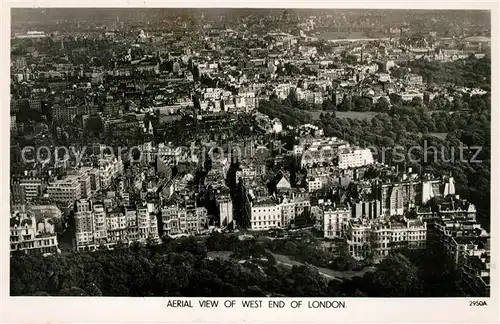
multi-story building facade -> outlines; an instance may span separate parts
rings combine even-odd
[[[411,219],[403,218],[401,219],[379,220],[372,221],[365,219],[353,219],[349,220],[346,230],[346,240],[349,247],[349,251],[352,256],[357,259],[366,259],[369,255],[373,255],[375,262],[388,255],[391,250],[400,248],[419,249],[425,248],[427,239],[427,224],[417,219]]]
[[[75,228],[76,246],[78,250],[94,250],[101,247],[111,248],[119,244],[130,244],[134,242],[146,243],[151,240],[154,241],[159,241],[158,227],[156,214],[150,212],[147,207],[143,206],[135,207],[115,207],[107,206],[101,202],[95,203],[85,199],[81,199],[76,203],[75,224]]]
[[[91,193],[94,193],[100,191],[101,188],[100,183],[101,185],[100,177],[101,179],[100,171],[99,169],[93,168],[89,170],[88,173],[90,176],[90,181]]]
[[[284,198],[279,205],[281,210],[281,225],[283,226],[287,226],[291,224],[294,220],[296,216],[296,205],[294,201],[290,199],[286,198]]]
[[[326,206],[323,211],[323,229],[325,238],[339,238],[343,237],[347,227],[348,222],[351,217],[352,210],[349,206]]]
[[[307,186],[308,192],[313,192],[319,190],[323,187],[323,183],[319,177],[311,177],[307,179]]]
[[[354,258],[359,259],[363,259],[368,256],[370,248],[370,239],[371,227],[369,223],[365,220],[353,219],[348,221],[345,234],[347,243],[349,248],[349,252]]]
[[[197,207],[188,202],[189,203],[168,205],[161,207],[161,232],[163,236],[182,234],[196,234],[201,232],[207,228],[208,224],[208,217],[206,208],[202,207]]]
[[[296,216],[301,214],[310,210],[311,206],[310,198],[308,192],[288,188],[288,189],[277,192],[277,196],[269,196],[265,189],[261,192],[262,187],[258,191],[248,190],[243,185],[243,194],[245,198],[243,208],[244,219],[248,223],[243,225],[253,230],[266,230],[272,228],[289,226],[294,223]]]
[[[328,138],[319,140],[315,140],[309,143],[294,146],[294,153],[300,157],[300,164],[302,168],[316,164],[333,163],[335,157],[337,157],[339,149],[347,147],[348,143],[344,141],[334,137]]]
[[[444,177],[443,179],[431,178],[417,178],[417,174],[412,174],[410,177],[404,176],[401,181],[389,183],[374,183],[373,192],[376,198],[381,201],[382,214],[387,216],[400,215],[412,208],[416,206],[421,206],[427,204],[431,198],[436,197],[455,196],[455,187],[453,177]],[[449,213],[455,213],[454,208],[450,208]],[[427,217],[433,217],[432,213]],[[464,209],[463,213],[468,213]],[[470,211],[475,213],[475,210]],[[473,206],[469,208],[474,209]]]
[[[195,211],[186,212],[185,222],[181,222],[181,228],[185,228],[185,233],[190,234],[194,234],[198,233],[204,229],[207,223],[207,212],[206,208],[202,207],[196,207]]]
[[[463,291],[472,296],[488,296],[490,292],[490,235],[475,221],[461,217],[457,218],[453,218],[437,220],[434,226],[438,232],[440,240],[446,252],[461,271],[461,279],[459,283]]]
[[[82,198],[81,186],[80,177],[76,175],[69,175],[63,179],[50,183],[47,189],[47,193],[52,200],[63,203],[70,204],[81,198]]]
[[[349,147],[350,148],[344,148],[339,150],[338,155],[339,168],[343,169],[360,167],[362,166],[369,165],[374,163],[373,157],[371,151],[368,149],[353,148]]]
[[[78,250],[95,249],[96,247],[94,236],[94,220],[92,211],[83,211],[79,212],[77,211],[74,216],[75,228],[75,232],[76,246]]]
[[[171,205],[169,206],[163,206],[161,209],[162,225],[161,232],[162,236],[172,235],[180,233],[179,214],[180,214],[179,205]]]
[[[11,181],[11,193],[12,199],[15,204],[25,204],[40,196],[44,191],[48,184],[48,177],[42,176],[31,175],[26,171],[24,175],[13,175]]]
[[[51,254],[60,252],[58,245],[57,235],[54,231],[54,226],[48,218],[37,222],[35,216],[25,212],[21,212],[10,218],[10,249],[11,253],[19,253],[40,252],[46,254]]]
[[[490,293],[490,262],[491,258],[490,249],[490,237],[458,237],[452,239],[452,253],[456,253],[457,257],[457,265],[461,270],[461,281],[463,289],[469,294],[473,296],[488,296]]]
[[[93,212],[94,238],[97,244],[103,244],[107,239],[108,235],[107,226],[106,213],[105,208],[103,204],[98,203],[93,205]]]
[[[94,114],[98,112],[98,106],[90,103],[89,104],[73,105],[63,102],[58,103],[54,103],[52,111],[52,116],[53,120],[63,123],[72,122],[75,116],[86,114],[84,115]]]
[[[126,239],[127,231],[127,223],[125,214],[122,209],[108,209],[106,212],[107,241],[109,243],[120,243],[118,242],[124,243]]]
[[[92,190],[91,187],[91,176],[89,172],[85,172],[85,170],[78,172],[78,174],[81,190],[81,197],[84,198],[89,198],[91,195]]]
[[[274,199],[264,199],[266,200],[257,201],[253,202],[251,208],[251,218],[250,216],[252,230],[265,230],[282,226],[281,213],[281,208]]]
[[[123,174],[123,163],[121,159],[111,155],[107,155],[100,159],[99,162],[100,188],[104,189],[108,188],[111,184],[112,180],[117,177],[121,174]]]

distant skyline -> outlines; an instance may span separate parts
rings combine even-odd
[[[254,16],[258,17],[279,16],[287,12],[290,17],[303,19],[309,16],[320,16],[331,15],[331,23],[337,26],[345,26],[357,28],[360,23],[365,28],[372,28],[376,29],[406,25],[413,27],[413,32],[450,29],[448,27],[466,27],[475,26],[473,35],[489,35],[490,29],[491,13],[487,10],[441,10],[379,9],[299,9],[273,8],[269,9],[255,8],[32,8],[13,8],[11,12],[11,27],[13,33],[30,30],[43,30],[50,32],[66,30],[68,31],[80,28],[80,24],[93,26],[114,27],[117,21],[127,23],[130,27],[139,26],[161,27],[161,24],[178,18],[195,23],[200,21],[202,13],[206,22],[220,19],[221,23],[235,23],[246,17]]]
[[[489,19],[490,15],[490,11],[486,10],[433,10],[411,9],[312,9],[290,8],[180,8],[13,8],[11,11],[12,22],[16,22],[23,19],[46,21],[56,19],[68,20],[73,19],[89,19],[93,21],[104,18],[111,19],[118,17],[126,19],[147,14],[154,18],[199,15],[204,12],[205,17],[225,15],[234,16],[262,15],[281,14],[286,10],[291,14],[312,15],[316,14],[319,15],[354,15],[369,16],[390,17],[394,19],[404,18],[406,14],[410,13],[413,15],[444,15],[450,18],[469,17],[474,20]]]

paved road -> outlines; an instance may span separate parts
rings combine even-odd
[[[309,265],[316,268],[320,274],[327,278],[333,279],[341,281],[344,279],[350,279],[356,276],[361,276],[370,271],[373,271],[377,268],[373,267],[368,267],[361,270],[356,271],[352,270],[344,271],[338,271],[326,268],[316,267],[318,266]],[[289,257],[285,255],[276,254],[272,253],[278,263],[286,265],[288,264],[292,266],[295,265],[299,266],[304,264],[300,262],[293,260]]]
[[[356,276],[362,276],[364,273],[375,270],[375,267],[368,267],[358,271],[337,271],[330,269],[309,265],[316,268],[321,275],[330,280],[344,281],[342,279],[350,279]],[[271,253],[275,258],[277,263],[289,267],[305,265],[302,263],[291,259],[287,256],[273,253]],[[227,251],[208,251],[208,257],[215,258],[219,257],[226,260],[230,258],[231,252]]]
[[[328,279],[331,280],[343,281],[344,280],[330,275],[321,270],[322,269],[314,266],[318,271],[319,274]],[[276,261],[277,263],[291,268],[292,267],[295,265],[297,266],[302,265],[304,264],[296,262],[292,263],[294,264],[277,260]],[[275,256],[276,258],[276,255]]]

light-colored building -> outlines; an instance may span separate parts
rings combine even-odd
[[[296,211],[296,204],[293,200],[284,198],[280,204],[281,212],[281,224],[283,227],[289,225],[294,221],[297,214]]]
[[[264,199],[264,200],[253,202],[251,208],[251,215],[250,219],[251,223],[251,230],[266,230],[272,228],[281,227],[281,207],[272,199]]]
[[[10,118],[10,127],[11,133],[15,134],[17,129],[16,120],[16,115],[11,115]]]
[[[104,205],[100,204],[93,204],[93,213],[94,237],[97,244],[101,244],[105,242],[108,236],[106,214],[105,210]]]
[[[36,176],[32,176],[28,175],[28,171],[25,171],[25,175],[17,177],[12,177],[12,191],[11,193],[14,203],[25,204],[40,196],[46,187],[47,185],[47,179],[43,177]]]
[[[26,209],[34,214],[37,219],[48,218],[57,219],[61,219],[62,217],[62,213],[61,211],[56,205],[52,204],[41,204],[33,205],[31,204],[26,206]]]
[[[367,222],[362,220],[356,219],[352,219],[348,221],[345,234],[347,243],[349,248],[349,252],[354,258],[359,259],[363,259],[368,256],[370,248],[370,243],[371,225]]]
[[[294,89],[294,86],[291,84],[279,84],[275,87],[274,92],[279,99],[283,100],[287,98]]]
[[[280,191],[281,190],[290,190],[291,188],[291,184],[287,177],[285,175],[281,175],[280,174],[279,179],[276,184],[276,190]]]
[[[427,224],[417,219],[412,219],[400,218],[402,219],[379,220],[371,221],[364,219],[353,219],[349,220],[346,230],[346,240],[349,247],[349,252],[354,258],[363,259],[372,254],[375,261],[379,260],[388,255],[391,250],[401,248],[420,249],[425,247],[427,239]]]
[[[204,229],[207,222],[207,212],[206,208],[202,207],[195,207],[195,211],[191,210],[186,213],[185,221],[183,223],[181,220],[181,227],[185,227],[185,233],[190,234],[195,234],[200,232]]]
[[[185,209],[183,213],[180,209],[178,205],[170,205],[168,206],[164,206],[161,208],[162,226],[162,234],[163,236],[176,234],[180,233],[180,216],[181,214],[185,215]]]
[[[47,254],[59,253],[57,235],[54,231],[54,227],[50,219],[43,219],[37,222],[35,216],[29,213],[22,212],[10,218],[10,249],[11,253],[27,253],[36,251]]]
[[[61,180],[57,180],[49,185],[47,188],[47,192],[50,198],[57,202],[65,203],[70,204],[82,197],[80,177],[76,175],[70,175]]]
[[[420,98],[422,101],[424,97],[424,95],[422,92],[409,90],[409,91],[404,92],[399,94],[400,95],[402,100],[405,101],[411,101],[415,98]]]
[[[87,172],[82,172],[78,173],[81,190],[81,197],[84,198],[89,198],[91,195],[91,175]]]
[[[313,192],[322,189],[323,185],[323,183],[319,177],[316,177],[312,178],[312,177],[307,179],[307,186],[308,192]]]
[[[255,179],[256,175],[256,171],[252,164],[248,164],[248,163],[243,162],[240,164],[240,168],[236,171],[236,179],[241,179],[245,180],[246,179],[251,179],[249,180]]]
[[[282,122],[278,119],[276,118],[271,121],[272,123],[272,132],[275,133],[281,133],[283,129],[283,127]]]
[[[135,208],[112,208],[100,202],[94,204],[90,201],[83,199],[76,203],[75,224],[75,231],[76,243],[78,251],[85,250],[95,250],[101,247],[112,248],[118,244],[130,244],[134,242],[146,243],[150,240],[159,241],[157,220],[155,214],[150,213],[147,207],[143,206]]]
[[[333,159],[337,156],[338,150],[348,145],[348,143],[342,140],[333,137],[333,138],[322,139],[313,141],[304,145],[298,145],[294,147],[294,153],[301,156],[300,160],[301,168],[304,168],[316,164],[329,163],[327,164],[333,163]]]
[[[114,178],[118,177],[119,175],[123,174],[123,164],[121,158],[117,158],[111,155],[103,156],[99,161],[100,188],[104,189],[108,188],[111,184]]]
[[[381,217],[382,215],[381,203],[380,200],[373,200],[367,201],[366,200],[362,201],[356,202],[352,204],[353,218],[359,218],[376,219]]]
[[[163,236],[179,234],[196,234],[201,232],[207,228],[208,220],[207,210],[203,207],[196,207],[193,201],[188,201],[184,204],[176,204],[164,206],[161,209],[161,230]]]
[[[323,216],[323,229],[325,238],[342,238],[347,227],[348,221],[351,217],[351,208],[347,206],[340,206],[332,207],[334,206],[324,207]]]
[[[125,214],[122,210],[118,209],[112,210],[114,209],[108,209],[106,212],[106,217],[107,239],[107,243],[117,243],[121,242],[124,243],[126,239],[127,229],[127,222]]]
[[[304,101],[308,103],[306,104],[313,105],[321,105],[323,102],[323,93],[318,91],[303,90],[299,88],[297,88],[295,92],[295,99],[298,101]]]
[[[79,176],[81,185],[82,195],[83,198],[89,198],[92,194],[100,189],[100,173],[99,169],[94,168],[90,167],[80,167],[76,174]]]
[[[353,148],[349,147],[340,149],[338,154],[339,164],[339,168],[341,169],[354,168],[372,164],[374,163],[373,156],[369,149]]]
[[[93,213],[90,211],[84,211],[80,212],[76,212],[74,216],[75,226],[75,234],[77,249],[79,250],[83,249],[88,246],[92,246],[93,250],[95,248],[94,231],[94,224]]]

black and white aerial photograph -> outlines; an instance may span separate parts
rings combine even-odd
[[[12,8],[10,12],[10,253],[9,296],[97,296],[120,297],[245,297],[313,297],[317,298],[384,297],[490,297],[491,123],[491,10],[188,8]]]

